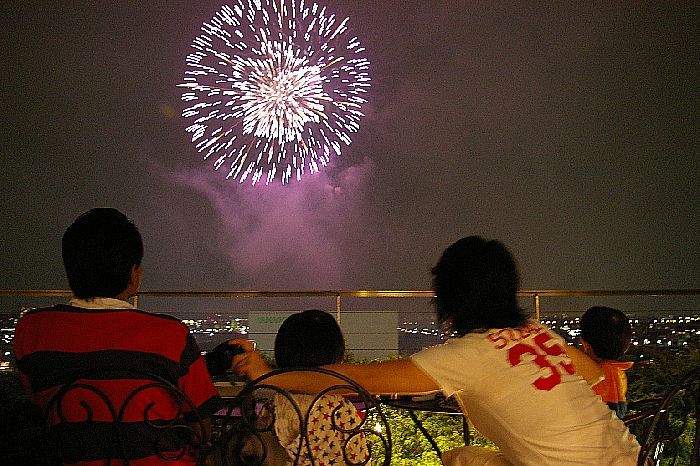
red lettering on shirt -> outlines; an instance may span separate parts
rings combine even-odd
[[[549,373],[535,380],[532,385],[539,390],[548,391],[560,384],[563,372],[573,375],[575,371],[573,364],[564,360],[554,363],[550,360],[549,356],[566,356],[565,350],[547,333],[537,333],[532,340],[534,345],[528,344],[521,341],[542,330],[542,327],[529,324],[521,330],[516,332],[511,329],[503,329],[488,335],[488,339],[494,343],[497,349],[503,349],[510,343],[517,343],[508,349],[508,361],[513,367],[525,362],[532,362],[542,369],[546,369]],[[532,359],[524,360],[524,355],[531,355]]]
[[[499,335],[499,331],[494,333],[490,333],[486,336],[490,341],[496,344],[495,347],[498,349],[503,349],[508,344],[508,340],[504,337]]]

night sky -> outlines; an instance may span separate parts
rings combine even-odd
[[[616,2],[599,4],[388,0],[328,2],[339,16],[349,16],[351,30],[360,38],[372,63],[371,103],[351,146],[319,174],[285,186],[239,185],[201,160],[185,131],[179,87],[191,41],[222,3],[212,1],[134,2],[41,2],[5,0],[0,7],[2,44],[2,144],[0,249],[3,262],[0,289],[67,288],[60,257],[61,234],[77,215],[96,205],[117,207],[137,222],[146,247],[144,289],[429,289],[430,269],[446,246],[462,236],[477,234],[501,240],[510,247],[520,264],[523,288],[639,289],[700,287],[700,217],[698,107],[698,8],[691,2]]]

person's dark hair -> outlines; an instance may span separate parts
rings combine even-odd
[[[118,210],[111,208],[95,208],[81,215],[65,231],[62,241],[62,256],[70,288],[76,297],[83,299],[98,297],[115,297],[125,290],[129,283],[132,266],[140,266],[143,255],[143,245],[141,235],[133,222]]]
[[[591,347],[596,357],[609,360],[614,360],[620,358],[627,350],[631,341],[632,331],[630,323],[624,313],[620,310],[608,307],[596,306],[588,309],[581,318],[580,322],[581,336]]]
[[[473,331],[492,328],[516,328],[522,326],[528,319],[518,304],[516,294],[519,284],[519,278],[515,262],[511,254],[503,244],[495,240],[486,240],[477,236],[470,236],[461,239],[451,245],[445,250],[436,266],[432,268],[433,280],[433,289],[436,295],[434,302],[438,319],[442,323],[447,323],[455,333],[461,336]]]
[[[281,368],[296,367],[314,367],[341,362],[345,353],[345,342],[341,331],[335,319],[326,312],[314,309],[301,312],[290,316],[283,322],[278,331],[275,341],[274,353],[277,366]]]

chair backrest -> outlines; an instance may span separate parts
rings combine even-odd
[[[0,465],[31,466],[50,466],[55,463],[55,455],[46,441],[46,427],[41,408],[29,400],[21,383],[19,373],[15,370],[0,371],[0,442],[2,446],[0,450]]]
[[[328,464],[341,465],[390,464],[392,447],[390,428],[379,401],[357,383],[344,375],[321,368],[290,368],[275,370],[256,380],[249,382],[238,396],[228,401],[228,407],[219,438],[215,441],[213,450],[218,462],[225,465],[269,465],[286,464],[319,466]],[[273,376],[290,373],[301,378],[322,378],[328,382],[325,389],[313,394],[301,394],[288,391],[274,385]]]
[[[675,465],[685,453],[689,458],[690,464],[698,464],[700,441],[700,426],[699,422],[700,408],[700,365],[684,375],[673,387],[661,397],[637,401],[629,403],[629,413],[623,420],[637,437],[641,447],[638,463],[639,466],[660,464],[663,458],[665,464]],[[690,436],[690,452],[681,453],[681,441],[684,435],[686,445]],[[690,433],[685,432],[692,429]],[[694,422],[689,421],[694,418]]]
[[[48,403],[44,415],[49,427],[49,440],[54,442],[64,464],[79,461],[101,461],[106,465],[118,464],[129,465],[132,460],[148,457],[156,457],[164,463],[203,464],[204,448],[209,428],[194,408],[193,404],[179,387],[158,375],[145,372],[117,370],[111,371],[85,371],[73,376],[70,382],[61,386]]]

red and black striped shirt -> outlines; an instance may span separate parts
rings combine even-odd
[[[119,409],[129,395],[147,382],[124,374],[143,373],[154,374],[180,388],[189,399],[200,416],[207,417],[221,408],[223,404],[214,387],[197,344],[185,325],[173,316],[149,313],[135,309],[88,309],[65,305],[57,305],[51,307],[31,310],[21,317],[16,328],[14,348],[21,379],[31,399],[45,411],[50,400],[64,384],[74,379],[76,375],[90,372],[90,384],[106,394],[113,405]],[[120,419],[119,433],[125,440],[123,448],[132,465],[163,464],[157,455],[152,440],[145,437],[147,422],[173,418],[178,412],[178,407],[170,395],[161,390],[144,390],[130,400]],[[106,408],[93,410],[89,430],[90,439],[78,454],[81,465],[111,457],[114,453],[114,415]],[[77,433],[86,421],[85,410],[78,406],[71,406],[69,397],[64,402],[64,412],[69,421],[68,425]],[[150,403],[148,420],[144,420],[144,411]],[[184,458],[180,464],[188,464]]]

